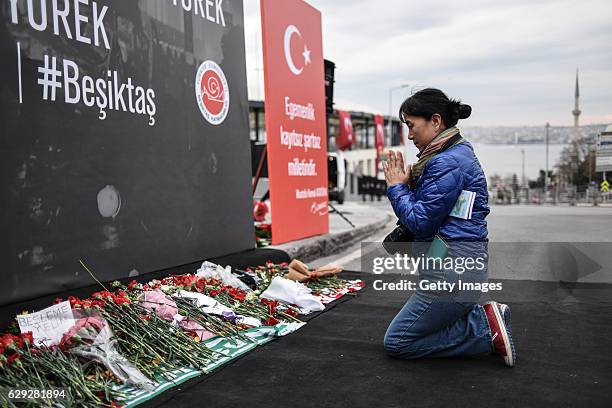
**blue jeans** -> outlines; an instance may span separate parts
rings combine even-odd
[[[413,359],[423,357],[444,357],[476,355],[493,351],[492,338],[487,319],[483,307],[476,303],[481,293],[480,291],[423,290],[419,288],[410,298],[393,320],[387,330],[384,340],[384,347],[391,356],[404,359]],[[487,282],[488,269],[480,271],[469,271],[461,274],[448,270],[420,270],[419,281],[458,283],[459,279],[465,282]]]

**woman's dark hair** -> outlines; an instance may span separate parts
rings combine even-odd
[[[468,118],[471,114],[471,106],[464,104],[459,100],[449,99],[441,90],[433,88],[427,88],[417,92],[405,100],[400,107],[399,114],[400,120],[403,121],[402,113],[408,115],[422,117],[429,121],[435,113],[440,114],[445,125],[448,128],[455,126],[459,119],[463,119]]]

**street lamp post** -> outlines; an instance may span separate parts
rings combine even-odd
[[[389,91],[389,116],[392,116],[392,95],[393,91],[409,87],[411,85],[407,84],[403,84],[398,86],[390,88]]]
[[[546,202],[548,187],[549,165],[549,131],[550,125],[547,121],[546,126],[546,165],[544,181],[544,198]]]
[[[590,188],[592,181],[592,176],[593,160],[596,149],[595,145],[591,143],[588,145],[589,163],[589,188]]]
[[[389,116],[388,124],[389,128],[389,135],[391,135],[392,128],[391,124],[392,110],[392,97],[393,91],[409,87],[409,84],[403,84],[398,86],[390,88],[389,91],[389,108],[388,112]]]
[[[523,148],[521,149],[522,159],[522,173],[521,184],[524,189],[525,187],[525,149]]]
[[[403,84],[398,86],[390,88],[389,91],[389,109],[388,114],[389,112],[388,127],[388,133],[392,140],[392,126],[391,122],[392,112],[392,97],[393,91],[406,88],[409,87],[409,84]],[[404,144],[404,150],[403,154],[407,160],[408,154],[408,141],[407,139],[402,141]]]

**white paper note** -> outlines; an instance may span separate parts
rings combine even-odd
[[[56,343],[60,341],[63,335],[74,323],[74,319],[71,307],[69,301],[65,301],[34,313],[16,316],[21,332],[21,333],[32,332],[34,341],[37,346],[43,344],[48,346]]]

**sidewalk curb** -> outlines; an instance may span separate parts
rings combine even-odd
[[[381,217],[366,225],[341,232],[328,234],[312,237],[275,246],[269,246],[268,248],[281,250],[287,253],[291,259],[298,259],[304,262],[309,262],[315,259],[332,255],[349,247],[359,242],[365,238],[384,228],[387,223],[393,220],[394,217],[387,213],[381,213]]]

